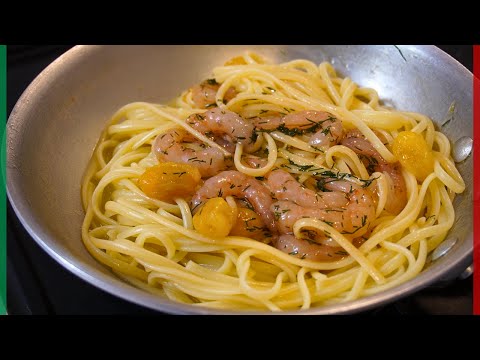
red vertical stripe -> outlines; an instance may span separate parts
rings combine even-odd
[[[474,315],[480,315],[480,228],[479,224],[480,214],[480,148],[475,149],[476,145],[480,144],[480,45],[474,45],[474,82],[473,86],[474,102],[474,122],[473,126],[474,130],[474,153],[474,176],[473,178],[474,182],[473,203],[474,207],[473,212],[474,234],[474,295],[473,293],[474,311]]]

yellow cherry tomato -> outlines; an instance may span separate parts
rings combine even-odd
[[[193,217],[193,225],[197,231],[206,236],[218,238],[224,237],[228,235],[236,221],[235,212],[223,198],[217,197],[208,200]]]
[[[194,166],[182,163],[166,162],[146,169],[146,170],[140,177],[137,183],[139,187],[147,196],[170,203],[174,203],[174,198],[184,198],[193,195],[194,192],[201,179],[201,175],[198,169]]]
[[[242,56],[237,56],[227,60],[224,64],[224,66],[241,65],[245,65],[247,64],[243,58]]]
[[[392,145],[392,149],[393,153],[400,163],[409,171],[414,174],[418,180],[423,181],[427,176],[433,172],[434,162],[434,157],[432,151],[426,142],[423,136],[417,133],[410,131],[403,131],[398,134]]]

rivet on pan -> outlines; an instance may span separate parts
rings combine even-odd
[[[453,158],[456,163],[462,162],[463,161],[471,154],[473,142],[472,138],[466,136],[461,138],[456,141],[453,147]]]
[[[468,267],[460,274],[458,278],[461,280],[463,280],[469,277],[473,274],[473,264]]]
[[[433,261],[443,256],[454,246],[457,241],[457,238],[453,237],[454,238],[449,238],[443,241],[432,253],[432,258],[431,256],[432,261]]]

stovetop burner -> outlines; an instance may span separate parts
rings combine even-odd
[[[20,223],[9,203],[7,213],[7,309],[9,314],[150,314],[161,315],[161,313],[133,304],[113,296],[87,283],[66,270],[48,255],[29,235]],[[463,315],[472,314],[473,276],[465,279],[430,287],[402,300],[359,314],[359,316],[396,316],[410,314],[436,314]],[[9,114],[22,93],[29,84],[43,69],[72,46],[22,46],[7,46],[8,91],[7,104]],[[439,47],[454,57],[472,71],[473,54],[471,46],[444,45]]]

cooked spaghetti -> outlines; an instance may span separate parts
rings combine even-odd
[[[464,190],[465,185],[450,156],[450,143],[426,115],[383,107],[375,90],[361,87],[348,78],[340,78],[329,63],[315,64],[305,59],[272,65],[255,53],[245,53],[214,69],[211,78],[187,90],[167,106],[141,102],[127,104],[115,113],[102,133],[83,180],[82,201],[86,213],[82,229],[82,238],[87,249],[96,259],[136,286],[176,301],[197,306],[224,309],[283,311],[308,308],[349,301],[383,291],[405,282],[419,274],[428,262],[428,254],[444,240],[454,221],[453,197]]]

